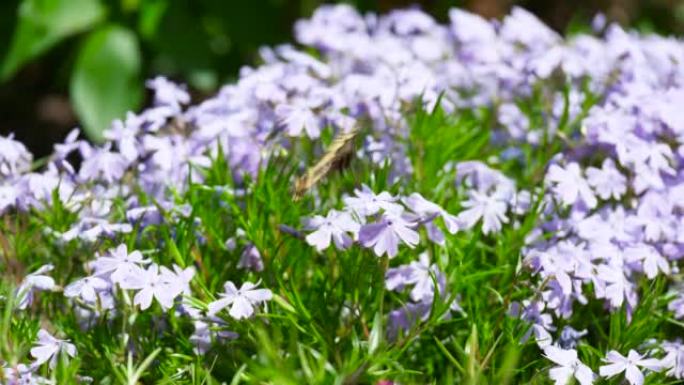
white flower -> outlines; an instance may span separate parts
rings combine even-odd
[[[42,328],[38,333],[38,340],[37,345],[30,350],[31,355],[36,359],[32,366],[38,367],[49,360],[49,366],[52,370],[56,366],[59,353],[65,353],[72,358],[76,356],[77,352],[76,347],[67,340],[61,340],[54,337]]]
[[[642,385],[644,381],[644,376],[639,367],[659,372],[662,368],[660,361],[653,358],[643,359],[643,356],[634,350],[630,350],[626,358],[616,351],[613,350],[608,352],[604,361],[609,364],[600,367],[599,372],[602,377],[612,377],[620,373],[625,372],[625,377],[631,385]]]
[[[573,376],[581,385],[588,385],[593,383],[594,375],[590,368],[582,363],[578,358],[577,351],[573,349],[565,350],[553,345],[549,345],[544,349],[544,353],[547,358],[558,365],[549,371],[550,378],[555,381],[555,385],[564,385],[569,383]]]
[[[236,319],[241,319],[250,317],[254,312],[254,307],[272,298],[272,292],[268,289],[257,289],[258,283],[245,282],[239,289],[230,281],[224,283],[224,293],[220,294],[221,299],[219,299],[208,304],[208,313],[211,317],[228,306],[232,305],[229,311],[230,316]]]

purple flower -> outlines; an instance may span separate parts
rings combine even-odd
[[[588,385],[593,384],[593,380],[595,375],[590,368],[581,362],[578,358],[577,351],[573,349],[567,350],[551,345],[544,349],[545,357],[558,365],[549,370],[549,374],[550,378],[555,381],[555,385],[563,385],[568,384],[573,376],[581,385]]]
[[[656,277],[659,271],[665,274],[669,274],[670,269],[668,260],[665,258],[652,246],[644,244],[634,245],[636,246],[627,247],[624,251],[624,256],[628,262],[638,262],[642,263],[642,267],[644,272],[649,279],[652,279]]]
[[[119,151],[126,161],[131,162],[135,161],[140,155],[140,148],[137,137],[140,131],[140,123],[138,117],[129,112],[129,114],[125,123],[120,120],[114,120],[110,128],[104,132],[104,137],[108,140],[116,143]]]
[[[151,261],[143,258],[142,253],[136,250],[129,254],[125,244],[121,244],[115,249],[109,250],[107,254],[99,257],[90,263],[90,267],[95,270],[96,275],[101,276],[109,275],[110,279],[114,283],[120,282],[129,275],[131,271],[137,268],[141,265],[147,264]]]
[[[499,53],[496,32],[493,24],[489,22],[479,15],[455,8],[449,9],[449,18],[451,22],[451,30],[455,38],[461,45],[458,52],[462,60],[468,63],[472,62],[479,63],[493,63],[499,60]]]
[[[314,139],[320,137],[320,128],[317,117],[310,108],[302,103],[296,104],[282,104],[277,106],[275,111],[280,123],[284,126],[288,135],[295,136],[301,136],[303,130],[306,133],[308,137]]]
[[[430,315],[431,307],[431,303],[421,302],[417,303],[408,303],[400,308],[391,311],[388,315],[388,325],[387,332],[389,340],[395,340],[400,332],[406,332],[418,322],[426,319]]]
[[[119,153],[110,151],[109,146],[99,149],[91,149],[87,150],[82,154],[84,159],[79,172],[80,178],[85,181],[103,181],[107,183],[111,183],[120,180],[124,173],[128,167],[128,161],[124,156]]]
[[[553,320],[551,315],[544,312],[545,308],[545,304],[540,301],[532,301],[526,300],[521,303],[516,302],[512,304],[508,314],[514,317],[519,317],[523,320],[532,324],[530,328],[521,339],[521,344],[529,339],[532,334],[534,334],[536,343],[542,348],[551,345],[552,339],[549,331],[553,331],[557,329],[553,325]]]
[[[575,349],[577,345],[578,340],[588,334],[586,329],[579,331],[576,330],[567,324],[562,330],[559,338],[558,343],[563,349]]]
[[[469,190],[469,199],[463,202],[461,205],[467,209],[457,215],[457,219],[463,229],[472,229],[482,218],[482,230],[484,234],[487,234],[500,231],[502,227],[502,223],[508,223],[508,219],[506,213],[508,206],[503,197],[498,194],[487,195],[476,190]]]
[[[161,266],[160,271],[161,281],[171,285],[179,294],[186,295],[191,295],[191,291],[190,284],[196,273],[195,268],[191,266],[184,269],[174,264],[173,267],[173,271],[164,266]]]
[[[19,364],[13,367],[3,364],[0,368],[2,371],[0,375],[5,381],[7,385],[52,385],[53,383],[49,380],[34,373],[35,367],[30,367],[24,364]]]
[[[150,89],[154,91],[154,102],[156,106],[163,105],[171,106],[180,111],[180,106],[190,102],[190,96],[183,86],[182,87],[170,81],[166,78],[162,76],[158,76],[153,79],[151,79],[146,82],[146,86]]]
[[[644,376],[640,368],[643,368],[659,372],[662,368],[659,360],[652,358],[643,359],[644,356],[634,350],[630,350],[626,358],[616,351],[612,350],[607,353],[605,360],[602,360],[608,364],[599,368],[600,375],[603,377],[612,377],[624,372],[626,380],[632,385],[642,385],[644,381]]]
[[[110,223],[106,220],[89,217],[83,217],[80,221],[74,225],[71,229],[61,235],[61,239],[66,243],[75,239],[79,239],[88,242],[94,242],[103,237],[107,237],[111,238],[118,233],[129,233],[134,229],[129,223]]]
[[[684,378],[684,346],[679,340],[672,342],[666,341],[662,343],[662,348],[666,355],[661,360],[661,366],[663,369],[667,369],[666,375],[672,377],[679,379]]]
[[[229,315],[233,318],[238,320],[251,317],[253,315],[255,307],[262,303],[272,299],[272,292],[268,289],[257,289],[258,284],[246,282],[238,289],[231,281],[227,281],[224,285],[224,292],[220,294],[221,299],[219,299],[208,304],[208,315],[212,316],[230,305]]]
[[[5,178],[13,177],[25,172],[29,171],[33,158],[24,145],[20,142],[13,139],[13,134],[8,137],[0,136],[0,181]]]
[[[250,243],[243,250],[239,261],[237,267],[243,269],[249,269],[257,272],[262,271],[264,267],[263,260],[259,251],[254,244]]]
[[[54,279],[44,274],[53,270],[54,266],[52,264],[48,264],[42,266],[37,270],[27,275],[16,290],[17,300],[18,298],[17,308],[23,310],[32,304],[34,299],[34,293],[38,291],[49,291],[54,289],[56,285]]]
[[[589,184],[584,178],[581,173],[581,169],[577,163],[571,162],[564,168],[556,164],[552,164],[548,171],[546,178],[548,182],[553,183],[553,191],[560,199],[563,204],[568,205],[572,205],[581,200],[585,204],[590,208],[596,207],[597,201],[595,196]]]
[[[670,240],[674,239],[677,231],[677,218],[673,215],[674,207],[670,201],[656,192],[648,192],[641,197],[637,211],[637,215],[632,218],[630,223],[636,227],[643,227],[644,237],[647,241],[655,241]]]
[[[528,141],[533,143],[538,141],[534,135],[528,131],[530,124],[529,119],[520,109],[515,103],[505,103],[498,107],[498,120],[503,127],[507,130],[509,134],[513,139],[520,140],[528,139]]]
[[[608,158],[604,160],[604,161],[601,169],[590,167],[586,169],[587,178],[589,185],[593,187],[600,198],[605,200],[610,198],[619,199],[627,191],[626,179],[616,168],[612,159]]]
[[[387,192],[382,192],[376,195],[368,186],[363,185],[361,189],[354,189],[355,196],[350,197],[346,197],[343,199],[346,206],[350,211],[364,217],[376,214],[383,209],[385,212],[400,213],[403,211],[403,207],[397,203],[398,199]]]
[[[419,240],[419,236],[417,232],[411,228],[415,225],[406,221],[399,215],[392,213],[386,213],[381,216],[380,221],[368,224],[362,226],[359,233],[359,242],[363,247],[372,248],[375,253],[379,257],[386,253],[391,258],[397,255],[399,242],[402,242],[412,248],[418,244]]]
[[[159,266],[155,264],[151,264],[146,270],[136,265],[135,265],[119,283],[121,289],[129,289],[138,290],[134,297],[134,304],[139,305],[141,310],[145,310],[150,307],[153,299],[156,299],[164,311],[172,307],[175,299],[185,288],[183,284],[178,285],[178,280],[174,278],[173,282],[168,280],[170,271],[163,275],[159,273]]]
[[[326,217],[318,215],[308,220],[307,227],[316,230],[305,237],[308,244],[315,247],[317,251],[321,252],[329,247],[332,240],[338,250],[343,250],[349,247],[352,243],[352,239],[348,234],[356,235],[360,229],[360,225],[355,221],[349,213],[335,210],[330,210]]]
[[[436,216],[441,217],[449,233],[454,234],[459,230],[457,218],[447,212],[440,206],[433,202],[427,200],[420,193],[414,193],[402,199],[405,205],[413,212],[420,216],[422,222]]]
[[[77,280],[68,285],[64,289],[64,295],[67,297],[80,297],[85,301],[91,303],[95,302],[97,299],[97,292],[105,290],[109,288],[110,284],[103,279],[96,276],[86,277]]]
[[[515,183],[499,171],[491,168],[479,161],[467,161],[456,164],[456,183],[459,184],[463,183],[468,187],[484,194],[494,194],[503,198],[512,196],[515,189]]]
[[[32,365],[32,366],[37,367],[49,361],[49,368],[54,369],[57,363],[57,359],[60,354],[65,354],[73,358],[77,353],[76,347],[67,340],[61,340],[54,337],[44,329],[41,329],[38,333],[38,340],[37,345],[30,350],[31,355],[36,359]]]
[[[506,16],[499,32],[501,38],[508,42],[516,44],[520,44],[531,50],[542,50],[557,43],[560,38],[555,32],[541,22],[538,18],[528,11],[519,7],[513,7],[510,14]]]
[[[613,308],[620,308],[625,300],[626,300],[630,308],[634,308],[636,304],[636,294],[634,291],[633,283],[626,277],[623,269],[619,266],[600,265],[597,270],[597,275],[600,284],[605,284],[605,290],[600,287],[596,289],[598,298],[605,296],[609,301]],[[600,295],[602,290],[604,295]]]
[[[18,200],[20,194],[20,190],[16,186],[12,185],[0,185],[0,215],[10,208],[14,207],[17,203],[17,198]]]
[[[83,144],[82,140],[78,140],[78,136],[80,135],[80,130],[77,128],[70,131],[65,139],[63,143],[59,143],[54,145],[54,157],[58,160],[64,160],[74,151],[80,148]]]
[[[684,293],[679,292],[675,298],[675,299],[669,302],[668,306],[668,310],[672,311],[674,314],[675,318],[679,319],[684,318]]]
[[[189,339],[193,346],[196,354],[204,354],[210,349],[213,342],[217,340],[220,341],[230,340],[238,338],[238,334],[234,332],[221,330],[218,331],[211,328],[212,324],[197,320],[194,323],[195,330]]]
[[[388,269],[385,277],[386,281],[386,286],[388,290],[402,290],[405,286],[409,286],[413,285],[410,295],[412,300],[416,302],[424,301],[431,303],[435,295],[435,280],[439,286],[439,292],[443,292],[446,285],[444,274],[441,272],[436,264],[430,265],[427,253],[422,253],[417,261],[411,262],[410,264]]]

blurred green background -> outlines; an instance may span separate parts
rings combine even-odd
[[[81,126],[91,139],[97,140],[113,118],[120,117],[128,110],[138,110],[149,96],[144,89],[144,80],[160,73],[188,84],[196,102],[212,94],[219,86],[234,79],[241,65],[256,64],[258,47],[293,41],[292,28],[295,19],[308,16],[324,1],[316,0],[0,0],[0,135],[12,132],[38,156],[48,155],[54,142],[60,141],[73,126]],[[543,0],[513,1],[505,0],[445,1],[360,0],[347,1],[363,11],[385,12],[394,8],[417,5],[444,22],[449,7],[460,6],[488,17],[503,17],[514,3],[529,9],[557,31],[566,32],[588,24],[594,14],[601,11],[611,20],[643,30],[680,35],[684,32],[684,0],[598,0],[555,1]]]

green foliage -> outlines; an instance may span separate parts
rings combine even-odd
[[[139,75],[141,63],[140,52],[137,39],[134,33],[124,27],[113,25],[104,25],[91,33],[81,48],[74,67],[70,84],[72,102],[83,123],[84,129],[90,138],[97,141],[102,140],[102,128],[107,127],[113,119],[120,117],[123,111],[128,111],[136,108],[142,100],[142,86]]]
[[[423,242],[417,249],[401,248],[398,256],[391,261],[356,246],[344,252],[332,248],[319,254],[296,236],[282,231],[282,224],[299,229],[301,217],[341,207],[341,196],[362,183],[397,193],[421,192],[451,212],[458,212],[465,192],[455,185],[448,163],[469,160],[487,161],[498,150],[489,140],[489,110],[453,115],[438,108],[428,112],[417,107],[408,116],[412,141],[408,154],[421,178],[402,179],[387,185],[387,168],[356,159],[349,171],[332,175],[299,202],[292,202],[290,189],[299,161],[289,156],[273,157],[254,180],[247,182],[247,194],[236,194],[224,155],[219,151],[208,168],[194,168],[191,172],[204,174],[204,183],[191,185],[187,192],[177,195],[177,203],[190,205],[193,215],[159,225],[90,246],[55,243],[46,229],[67,230],[75,218],[59,204],[29,215],[18,214],[0,223],[0,355],[11,364],[26,362],[28,351],[40,326],[53,331],[57,337],[70,339],[79,349],[78,359],[61,363],[54,372],[40,372],[63,383],[76,383],[78,376],[91,376],[97,383],[120,384],[374,384],[386,378],[404,384],[548,384],[548,365],[533,342],[520,343],[530,326],[506,314],[511,303],[536,295],[528,273],[520,267],[520,256],[525,237],[538,221],[538,195],[532,210],[495,236],[483,235],[479,229],[447,236],[445,247]],[[52,275],[62,287],[85,274],[85,262],[121,241],[162,265],[196,266],[197,273],[192,283],[194,305],[202,307],[215,298],[225,280],[239,282],[260,280],[275,293],[267,311],[250,320],[236,321],[226,317],[225,329],[240,333],[237,339],[215,345],[206,355],[196,355],[189,339],[194,326],[188,316],[162,311],[157,304],[142,312],[124,295],[117,311],[94,318],[86,333],[72,309],[81,305],[68,302],[61,292],[40,293],[31,311],[12,313],[12,284],[39,265],[49,262],[56,266]],[[646,337],[671,335],[681,332],[681,325],[659,312],[668,287],[662,279],[642,288],[641,304],[628,324],[624,312],[609,314],[598,301],[590,301],[586,318],[580,313],[570,321],[576,327],[589,329],[589,337],[578,347],[582,361],[596,369],[608,348],[622,351],[640,346]],[[388,312],[405,304],[406,295],[385,290],[384,275],[389,267],[414,261],[420,252],[427,252],[446,274],[449,298],[436,298],[429,317],[395,339],[387,338]],[[522,188],[539,184],[542,175],[534,171],[548,163],[548,148],[527,147],[528,171],[520,170],[516,159],[503,160],[496,167],[515,175]],[[223,243],[239,229],[261,252],[265,267],[261,274],[237,269],[243,244],[231,251]],[[445,318],[451,298],[457,298],[463,310]],[[661,374],[650,374],[646,380],[653,384],[664,379]],[[301,149],[311,148],[307,139],[302,139]],[[115,26],[103,31],[122,32]],[[137,196],[142,203],[149,200],[143,195]]]
[[[23,65],[28,61],[40,55],[64,39],[93,27],[105,17],[105,8],[99,0],[24,0],[18,8],[18,20],[9,52],[7,53],[0,71],[0,80],[6,80],[10,77]]]

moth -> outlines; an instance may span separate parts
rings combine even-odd
[[[323,156],[318,160],[314,166],[309,168],[304,175],[295,180],[294,189],[294,201],[298,200],[322,179],[331,172],[337,170],[342,170],[349,166],[354,152],[354,140],[360,130],[355,126],[347,132],[341,132],[335,137]]]

